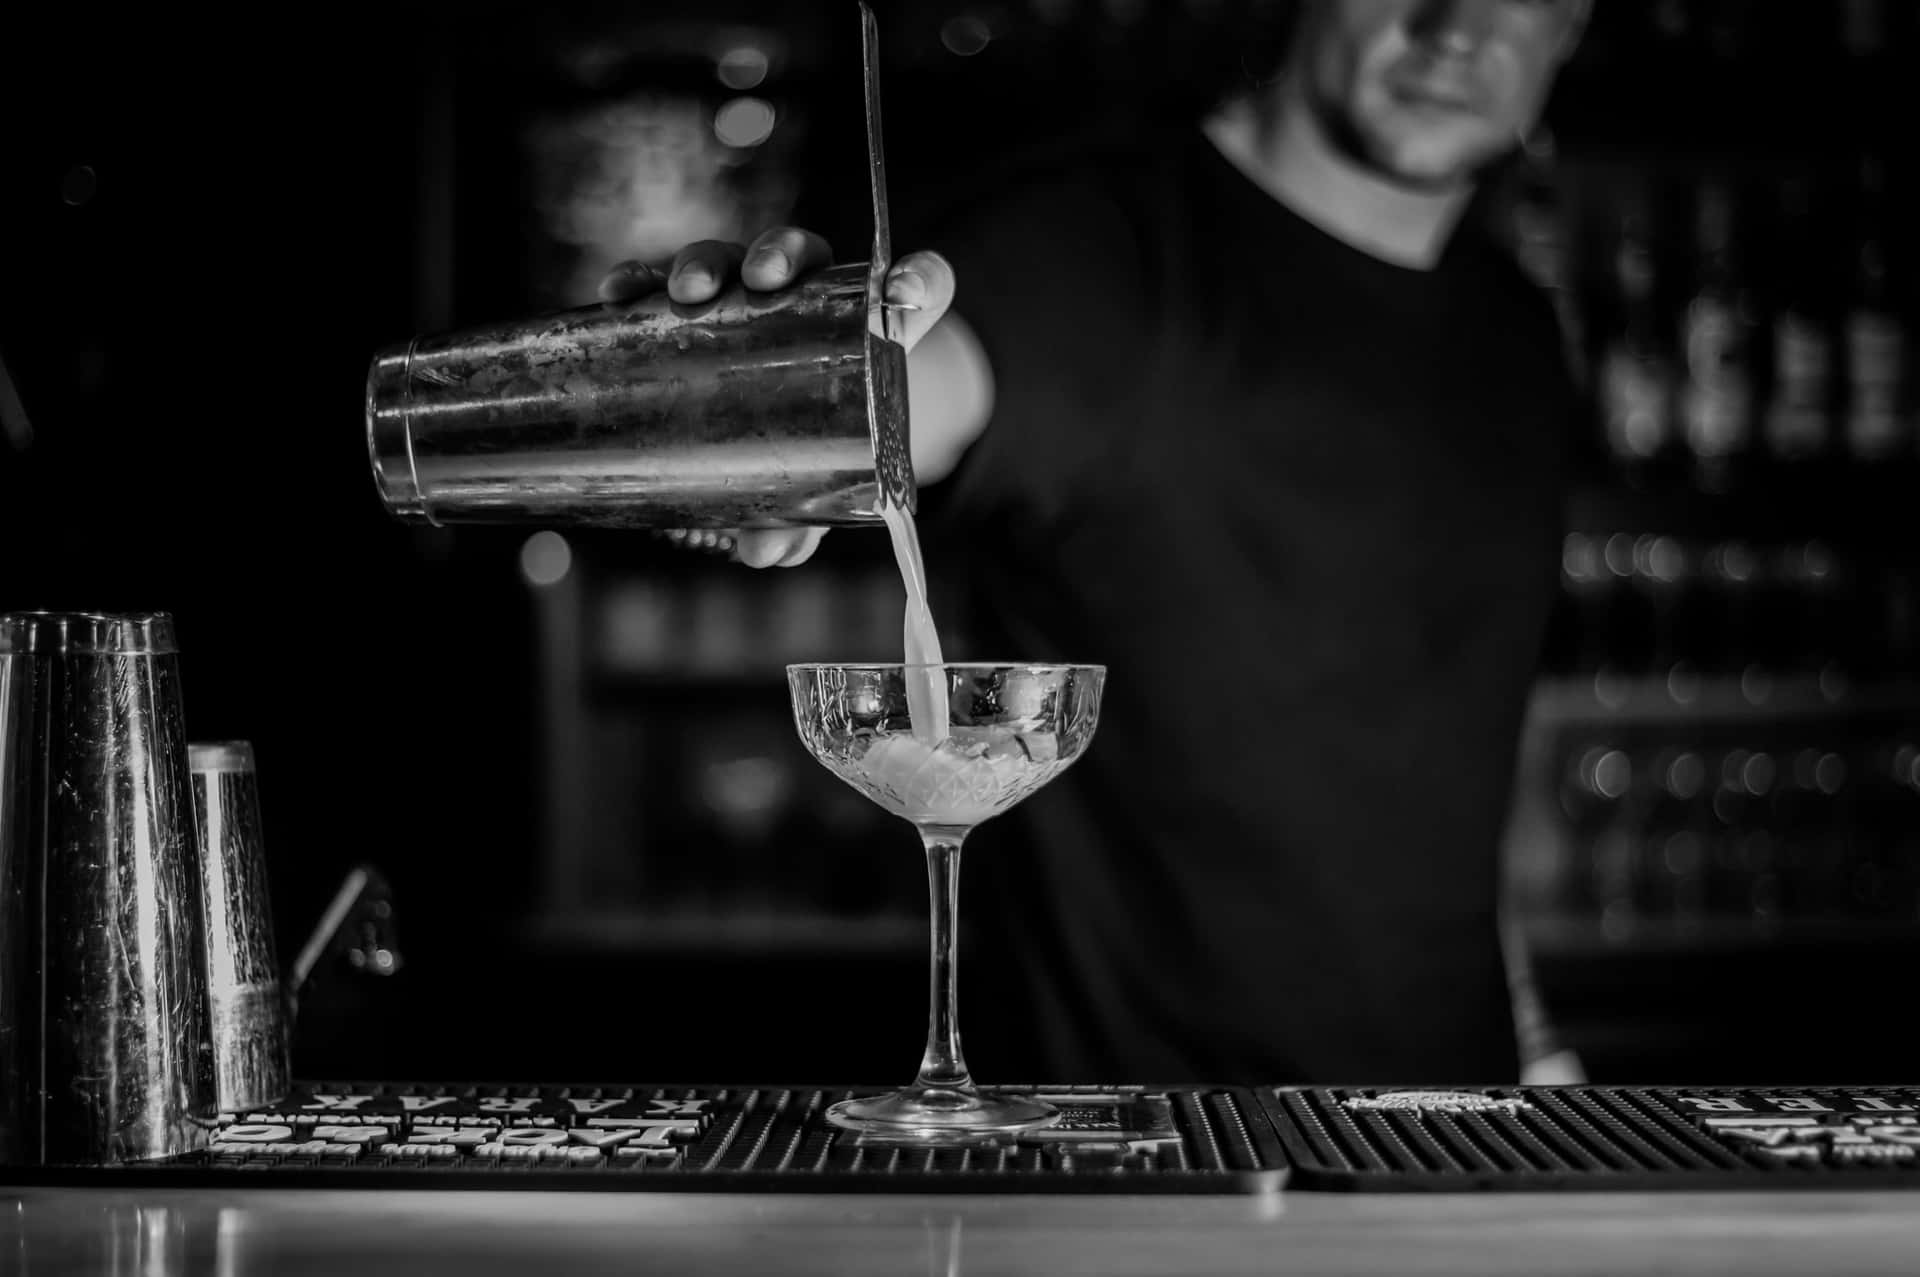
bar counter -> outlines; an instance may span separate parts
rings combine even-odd
[[[458,1191],[126,1190],[0,1189],[0,1271],[14,1277],[300,1274],[547,1273],[938,1275],[1005,1273],[1198,1274],[1284,1273],[1383,1274],[1909,1273],[1920,1255],[1920,1197],[1901,1191],[1423,1194],[1286,1193],[1253,1197],[849,1195]]]

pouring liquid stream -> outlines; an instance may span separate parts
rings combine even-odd
[[[904,658],[907,665],[920,668],[908,670],[906,681],[910,721],[914,737],[929,745],[937,745],[950,736],[950,712],[941,646],[929,604],[924,565],[913,516],[906,508],[888,501],[883,493],[876,507],[887,528],[906,594],[904,622]]]

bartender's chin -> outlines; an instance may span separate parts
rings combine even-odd
[[[1472,185],[1491,169],[1496,168],[1517,150],[1516,142],[1469,137],[1436,137],[1429,133],[1400,134],[1388,128],[1370,128],[1348,119],[1329,120],[1327,132],[1335,148],[1380,180],[1411,193],[1442,196]]]
[[[1472,185],[1511,158],[1519,150],[1516,139],[1478,136],[1417,136],[1363,135],[1358,138],[1360,157],[1381,179],[1408,191],[1423,194],[1446,194]]]
[[[1501,167],[1518,149],[1516,145],[1462,148],[1451,148],[1438,152],[1418,148],[1383,146],[1372,148],[1371,165],[1377,175],[1390,184],[1413,193],[1432,195],[1448,194],[1476,184],[1491,171]]]

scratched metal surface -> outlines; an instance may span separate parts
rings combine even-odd
[[[883,378],[870,404],[870,341],[866,266],[832,267],[781,293],[749,293],[737,284],[706,305],[686,307],[657,292],[630,303],[594,305],[515,323],[420,337],[377,358],[369,374],[366,406],[370,454],[382,495],[394,514],[441,523],[540,523],[544,526],[727,528],[874,522],[880,485],[874,423],[903,434],[904,398]]]
[[[216,1106],[203,949],[203,919],[178,657],[169,615],[65,613],[0,616],[0,1096],[0,1160],[25,1163],[140,1160],[200,1147]]]
[[[250,742],[197,742],[188,748],[206,917],[208,992],[218,1100],[221,1111],[243,1109],[287,1092],[291,1081],[289,1010],[282,987],[274,932],[255,758]]]

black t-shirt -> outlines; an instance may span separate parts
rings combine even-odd
[[[1046,790],[972,834],[963,881],[961,991],[972,1066],[988,1082],[1510,1082],[1519,1068],[1496,923],[1497,855],[1519,725],[1557,579],[1561,476],[1576,405],[1549,304],[1493,245],[1464,230],[1431,272],[1391,266],[1328,235],[1263,192],[1193,128],[1104,147],[980,206],[930,242],[956,265],[958,311],[979,333],[997,377],[994,419],[951,477],[921,494],[930,568],[963,647],[948,659],[1097,662],[1110,669],[1099,726],[1088,752]]]

